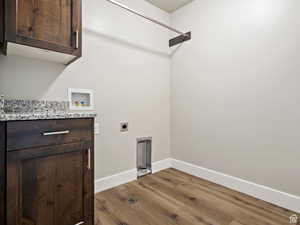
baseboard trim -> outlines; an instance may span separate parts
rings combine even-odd
[[[226,187],[231,189],[254,197],[265,201],[284,208],[300,213],[300,197],[283,192],[261,185],[238,178],[215,171],[198,166],[182,161],[174,159],[171,159],[171,167],[181,171],[215,183]]]
[[[95,193],[98,193],[109,189],[126,183],[133,181],[137,179],[137,171],[136,169],[132,169],[127,171],[126,171],[110,176],[99,179],[95,181]]]
[[[137,179],[137,171],[136,169],[133,169],[109,176],[96,180],[95,181],[95,193],[98,193],[115,187],[124,184],[128,183]],[[160,171],[171,167],[171,160],[169,157],[168,159],[160,160],[162,161],[153,162],[152,167],[152,172],[155,173]]]
[[[152,165],[152,173],[155,173],[165,169],[167,169],[171,167],[171,160],[172,159],[168,158],[167,159],[155,162]]]
[[[261,185],[251,182],[235,177],[212,170],[208,169],[179,160],[169,158],[164,160],[158,161],[153,163],[152,168],[152,172],[155,173],[165,169],[172,168],[176,169],[189,174],[215,183],[226,187],[231,189],[254,197],[265,201],[284,208],[300,213],[300,197],[293,195],[280,191]],[[111,176],[105,177],[95,181],[95,194],[106,190],[123,184],[128,183],[137,179],[137,169],[132,169]]]

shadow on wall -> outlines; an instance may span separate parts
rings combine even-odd
[[[67,67],[61,64],[39,60],[17,56],[4,56],[0,55],[0,94],[4,94],[5,98],[10,99],[33,99],[66,100],[67,87],[90,88],[94,89],[97,87],[96,83],[103,79],[103,76],[96,77],[94,73],[98,74],[100,70],[104,73],[111,71],[106,68],[103,69],[99,68],[99,55],[105,57],[103,54],[98,54],[97,44],[93,41],[106,41],[111,43],[115,46],[136,50],[137,52],[146,53],[150,55],[162,57],[164,59],[170,59],[170,51],[165,51],[137,44],[115,36],[88,29],[84,29],[85,40],[83,43],[84,47],[83,52],[83,57],[75,63]],[[84,74],[89,71],[89,77],[82,78],[82,74]],[[95,38],[96,40],[89,41],[89,37]],[[136,61],[132,61],[129,65],[134,65]],[[111,58],[107,58],[106,61],[111,61]]]
[[[16,98],[27,99],[42,99],[45,94],[51,86],[60,75],[64,71],[66,67],[61,64],[43,61],[17,56],[0,56],[0,94],[4,94],[7,98],[12,99]]]
[[[170,54],[166,53],[166,52],[154,49],[151,48],[146,46],[140,45],[137,44],[121,38],[114,36],[94,30],[87,28],[83,28],[83,29],[86,34],[98,37],[100,36],[103,38],[107,39],[107,40],[115,43],[120,45],[121,44],[140,51],[146,51],[146,52],[160,56],[166,57],[170,58]],[[167,41],[166,44],[168,44]]]
[[[182,43],[172,48],[170,55],[171,58],[178,52],[184,43]]]

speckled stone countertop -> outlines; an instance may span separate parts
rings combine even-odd
[[[7,121],[30,120],[55,119],[83,118],[93,118],[97,116],[96,112],[90,111],[70,111],[68,102],[49,101],[25,100],[5,100],[2,98],[0,98],[0,121]]]

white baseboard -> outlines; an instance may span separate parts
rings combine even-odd
[[[212,170],[208,169],[198,166],[182,161],[174,159],[169,158],[161,161],[154,162],[152,168],[152,172],[155,173],[168,168],[173,168],[181,171],[198,177],[215,183],[226,187],[231,189],[254,197],[290,210],[300,213],[300,197],[283,192],[261,185],[228,175]],[[137,179],[137,169],[132,169],[127,171],[103,178],[95,181],[95,193],[101,192],[114,187],[133,181]]]
[[[137,171],[136,169],[133,169],[123,172],[110,176],[99,179],[95,181],[95,193],[98,193],[109,189],[126,183],[133,181],[137,179]]]
[[[254,183],[235,177],[201,167],[175,159],[171,159],[171,167],[181,171],[198,177],[215,183],[226,187],[246,194],[265,201],[284,208],[300,213],[300,197],[283,192],[261,185]]]
[[[137,171],[136,169],[133,169],[126,171],[110,176],[99,179],[95,181],[95,193],[98,193],[120,185],[128,183],[137,179]],[[155,173],[160,171],[161,170],[166,169],[171,167],[171,159],[167,159],[155,162],[153,162],[152,167],[152,172]]]
[[[171,167],[171,159],[169,158],[167,159],[155,162],[152,165],[152,173],[155,173],[165,169],[167,169]]]

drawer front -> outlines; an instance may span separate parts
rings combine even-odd
[[[65,120],[48,120],[26,121],[16,121],[7,123],[7,150],[10,151],[21,149],[51,145],[70,143],[82,141],[92,141],[93,137],[93,119],[69,119]]]

